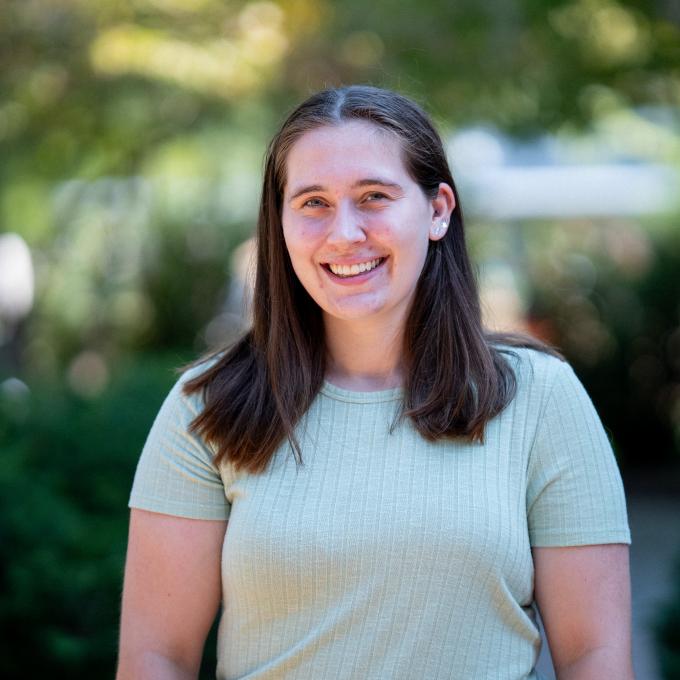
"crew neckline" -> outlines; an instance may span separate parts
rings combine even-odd
[[[398,400],[403,396],[403,387],[397,387],[374,391],[358,391],[346,389],[333,384],[326,380],[324,380],[320,391],[327,396],[336,400],[354,403],[377,403]]]

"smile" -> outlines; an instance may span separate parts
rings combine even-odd
[[[350,265],[339,265],[331,263],[328,263],[323,266],[332,272],[336,276],[343,278],[351,278],[375,269],[383,263],[386,258],[374,258],[376,259]]]

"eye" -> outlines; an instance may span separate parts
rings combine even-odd
[[[368,194],[367,194],[365,198],[366,201],[372,202],[390,198],[387,195],[381,192],[372,192]]]
[[[316,208],[323,207],[325,204],[321,199],[317,198],[311,198],[307,200],[302,204],[302,208]]]

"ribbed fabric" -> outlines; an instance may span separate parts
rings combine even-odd
[[[227,464],[219,472],[212,463],[214,451],[186,429],[202,405],[198,397],[183,397],[180,384],[203,369],[198,367],[184,375],[169,394],[152,428],[137,469],[129,506],[191,518],[229,519],[222,556],[223,608],[219,627],[217,679],[224,680],[398,680],[512,680],[538,677],[533,669],[541,646],[533,602],[533,568],[531,547],[630,542],[623,488],[613,452],[591,401],[569,364],[530,349],[518,349],[508,358],[518,377],[518,393],[507,409],[487,424],[485,443],[427,442],[406,421],[388,434],[402,391],[354,392],[326,383],[298,427],[305,466],[298,471],[289,444],[281,446],[265,475],[238,474]]]

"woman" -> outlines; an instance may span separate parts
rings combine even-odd
[[[130,500],[131,520],[123,599],[118,678],[195,678],[206,637],[221,602],[217,678],[432,679],[534,678],[540,643],[534,604],[540,608],[558,678],[632,678],[630,651],[629,533],[620,475],[601,423],[579,380],[557,352],[528,337],[487,333],[482,329],[477,289],[466,249],[460,205],[439,137],[426,115],[411,101],[390,91],[355,86],[316,93],[290,115],[268,149],[259,219],[253,327],[236,345],[193,365],[175,385],[155,421],[140,460]]]

